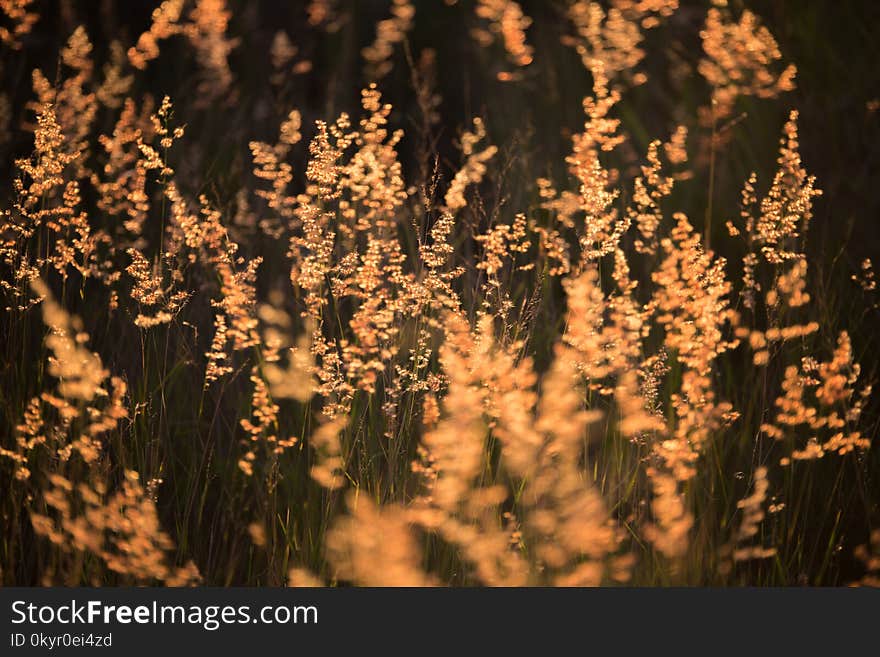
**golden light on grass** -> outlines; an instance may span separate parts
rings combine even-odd
[[[421,3],[392,0],[357,61],[367,76],[353,110],[325,109],[286,93],[290,79],[323,70],[321,59],[274,24],[265,54],[268,130],[254,130],[206,166],[216,177],[197,177],[211,145],[199,117],[221,122],[247,89],[235,72],[245,24],[223,0],[164,1],[127,49],[119,40],[97,49],[81,25],[59,46],[58,76],[34,69],[26,119],[29,154],[15,158],[0,225],[4,322],[11,347],[38,358],[15,372],[0,460],[17,516],[9,521],[10,561],[47,584],[229,584],[252,572],[258,583],[389,585],[587,586],[629,583],[742,583],[764,562],[783,572],[801,559],[805,532],[794,491],[812,466],[838,482],[862,466],[872,443],[871,382],[858,328],[835,323],[806,242],[822,192],[802,159],[797,110],[773,124],[780,137],[773,177],[745,176],[738,201],[715,211],[728,233],[709,249],[711,222],[681,208],[682,201],[713,204],[713,178],[692,144],[708,138],[714,161],[727,156],[720,132],[746,97],[788,104],[795,71],[757,15],[716,2],[705,8],[694,65],[703,113],[680,111],[662,134],[632,134],[633,93],[647,78],[648,30],[663,30],[683,9],[676,0],[566,2],[552,40],[591,81],[592,89],[572,104],[578,127],[565,133],[562,151],[548,167],[534,165],[535,143],[508,138],[510,117],[478,107],[448,140],[455,157],[440,157],[436,129],[444,102],[429,82],[434,50],[414,69],[410,38],[422,17]],[[530,87],[543,52],[525,2],[482,0],[464,9],[452,1],[434,11],[460,16],[468,45],[493,65],[486,78],[509,94]],[[167,64],[168,51],[189,53],[195,71],[190,97],[152,96],[141,89],[150,71]],[[4,2],[0,41],[18,53],[38,19],[27,2]],[[303,22],[326,38],[353,19],[342,3],[312,1],[301,11]],[[413,68],[411,104],[380,86],[400,73],[404,55]],[[861,583],[877,584],[877,532],[854,553],[867,572]],[[871,260],[864,260],[846,279],[867,296],[876,290]],[[402,117],[415,106],[424,114],[420,128]],[[421,128],[425,157],[408,149]],[[39,544],[32,559],[20,548]]]

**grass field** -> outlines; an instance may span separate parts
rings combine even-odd
[[[0,206],[0,383],[0,582],[5,585],[798,586],[877,584],[880,577],[880,463],[876,452],[879,301],[872,261],[880,246],[880,140],[879,5],[722,0],[420,0],[264,2],[189,0],[84,3],[56,0],[2,0],[0,23],[0,147],[3,178]]]

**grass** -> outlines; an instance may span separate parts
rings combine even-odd
[[[730,2],[722,17],[732,26],[750,9],[771,30],[781,53],[766,66],[773,81],[790,62],[798,67],[795,89],[756,90],[743,83],[714,126],[698,118],[725,83],[699,73],[708,56],[700,35],[711,3],[682,3],[651,28],[622,1],[624,25],[602,33],[619,39],[591,64],[568,43],[575,34],[568,2],[480,2],[484,8],[519,6],[531,23],[510,22],[498,33],[470,3],[415,3],[415,19],[396,22],[375,96],[361,49],[374,41],[391,2],[329,3],[338,19],[310,24],[305,7],[236,2],[186,2],[146,63],[124,53],[151,27],[152,2],[88,13],[36,0],[37,22],[1,51],[9,122],[3,133],[3,341],[0,446],[0,580],[3,584],[414,585],[841,585],[870,580],[866,558],[878,518],[877,402],[865,389],[877,378],[878,301],[861,264],[877,252],[877,95],[869,5]],[[675,176],[671,190],[654,192],[658,238],[653,249],[637,181],[649,178],[645,154],[654,139],[668,140],[677,125],[688,127],[687,161],[673,161],[662,148],[657,176]],[[633,29],[643,34],[644,57],[633,66],[614,67]],[[741,216],[741,189],[752,171],[759,206],[750,229]],[[504,44],[522,28],[535,60],[522,67]],[[760,290],[749,308],[743,258],[751,251]],[[445,194],[458,171],[467,172],[463,206]],[[546,243],[553,229],[567,253],[564,270]],[[463,150],[475,116],[483,119],[488,133]],[[785,382],[804,391],[780,417]],[[319,120],[332,126],[344,111],[351,118],[323,141]],[[126,84],[98,93],[114,65]],[[128,249],[142,253],[152,271],[137,275]],[[80,25],[91,49],[64,47]],[[262,142],[272,162],[260,170],[254,142]],[[280,30],[298,50],[282,61]],[[483,172],[473,156],[494,145]],[[570,200],[553,202],[538,178]],[[738,70],[747,72],[748,60],[732,52]],[[49,87],[28,80],[40,68]],[[803,453],[814,437],[822,455]],[[811,195],[807,173],[824,194]],[[585,114],[584,97],[600,107]],[[129,128],[141,139],[118,139]]]

